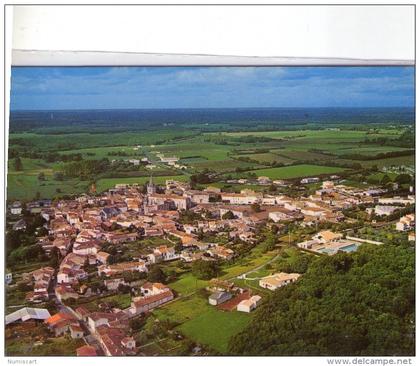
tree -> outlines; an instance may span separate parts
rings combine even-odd
[[[229,220],[234,219],[235,216],[234,215],[231,211],[227,211],[226,213],[222,215],[222,219],[225,220]]]
[[[200,279],[208,280],[217,276],[219,272],[219,268],[217,262],[214,261],[210,261],[198,260],[193,263],[192,268],[192,272],[194,276]]]
[[[413,356],[415,351],[414,322],[415,300],[415,254],[408,246],[386,245],[379,246],[364,244],[354,253],[339,253],[335,255],[313,258],[306,273],[296,282],[278,289],[262,304],[249,324],[244,330],[230,339],[229,346],[229,354],[236,355],[317,356]]]
[[[23,165],[21,160],[20,157],[16,157],[14,161],[14,167],[16,171],[22,171],[23,169]]]
[[[55,180],[59,181],[63,181],[64,180],[64,176],[62,172],[55,172],[53,176]]]
[[[259,204],[257,203],[253,203],[251,206],[252,211],[258,213],[256,212],[261,212],[261,208]]]
[[[165,283],[166,281],[166,276],[162,269],[157,265],[153,265],[149,270],[147,274],[147,278],[149,282],[156,282]]]
[[[273,184],[271,184],[268,189],[270,193],[271,192],[276,192],[277,190],[277,186]]]
[[[412,179],[410,175],[408,174],[400,174],[395,178],[395,182],[401,184],[407,184],[411,183]]]
[[[60,252],[58,248],[54,246],[51,250],[50,254],[51,260],[50,258],[50,263],[49,263],[51,267],[56,268],[57,268],[60,262]]]
[[[381,182],[381,184],[384,185],[388,184],[390,181],[391,183],[391,181],[390,177],[386,174],[382,177]]]

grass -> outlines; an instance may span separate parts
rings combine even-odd
[[[194,319],[183,323],[178,329],[184,334],[193,340],[208,346],[221,353],[226,354],[230,338],[244,329],[248,325],[252,318],[251,315],[235,311],[229,312],[224,312],[207,305],[209,309]]]
[[[154,314],[161,320],[168,319],[175,322],[180,323],[176,328],[189,338],[196,342],[206,345],[219,352],[226,353],[228,344],[231,337],[245,328],[251,319],[253,315],[236,312],[223,312],[212,306],[207,303],[207,298],[197,293],[192,296],[175,301],[158,309],[154,310]]]
[[[191,293],[197,290],[198,289],[207,287],[208,281],[198,279],[190,272],[180,276],[180,278],[173,282],[169,284],[170,287],[178,293],[178,295],[186,295]]]
[[[62,336],[64,337],[49,338],[41,345],[35,346],[32,337],[26,337],[6,341],[6,355],[11,356],[76,356],[76,349],[86,344],[82,339],[72,339],[67,336]]]
[[[131,298],[130,294],[124,294],[120,293],[122,294],[118,294],[102,297],[96,298],[92,301],[84,303],[82,305],[91,311],[97,311],[99,303],[110,302],[115,303],[116,307],[122,309],[128,308],[131,304]]]
[[[283,167],[252,170],[258,176],[266,176],[272,179],[290,179],[304,177],[315,176],[325,174],[330,174],[339,173],[345,170],[345,169],[337,167],[332,167],[316,165],[302,164],[303,165],[298,165]]]

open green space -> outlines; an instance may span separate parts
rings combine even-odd
[[[175,328],[179,330],[189,338],[195,341],[210,347],[219,352],[226,352],[229,339],[246,327],[250,320],[252,315],[234,311],[230,312],[224,312],[208,304],[207,297],[200,294],[196,294],[186,298],[182,298],[153,311],[160,320],[170,319],[169,320],[181,324]]]
[[[303,164],[301,165],[297,165],[284,167],[272,168],[253,170],[252,172],[259,176],[266,176],[272,179],[291,179],[296,178],[313,176],[325,174],[333,174],[343,172],[345,169],[338,167],[332,167],[316,165]]]

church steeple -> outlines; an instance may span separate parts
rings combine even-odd
[[[153,178],[151,173],[150,177],[149,182],[147,186],[147,193],[148,195],[155,194],[156,192],[156,188],[153,182]]]

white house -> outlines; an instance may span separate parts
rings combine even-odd
[[[237,311],[245,312],[249,313],[256,308],[259,304],[261,300],[261,298],[259,295],[255,295],[250,298],[245,300],[242,300],[237,306]]]

